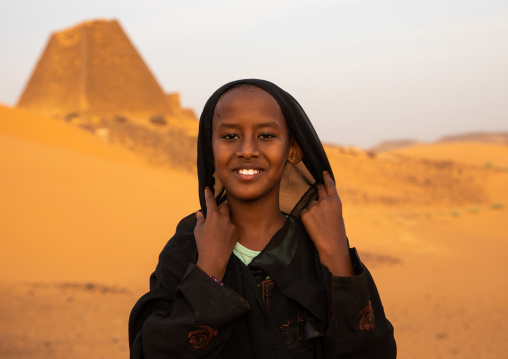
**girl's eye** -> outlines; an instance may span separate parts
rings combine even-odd
[[[260,134],[259,137],[261,139],[268,139],[275,138],[276,136],[272,134],[266,133],[262,133],[264,134]]]
[[[238,138],[238,135],[234,134],[226,134],[220,137],[224,138],[222,139],[229,140],[234,140]]]

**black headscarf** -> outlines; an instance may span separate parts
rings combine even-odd
[[[288,162],[285,169],[281,183],[280,194],[280,207],[283,212],[289,213],[298,218],[301,210],[316,196],[315,182],[323,182],[322,174],[326,169],[333,176],[332,170],[322,145],[309,119],[300,104],[288,93],[269,81],[257,79],[244,79],[228,83],[219,88],[209,99],[205,105],[200,120],[199,126],[197,163],[199,184],[199,195],[201,208],[206,214],[206,205],[204,193],[205,186],[213,189],[218,203],[224,200],[224,189],[214,174],[212,143],[212,123],[215,107],[221,96],[231,88],[244,84],[251,84],[264,90],[274,97],[281,109],[290,132],[299,145],[303,153],[303,158],[301,163],[294,165]]]

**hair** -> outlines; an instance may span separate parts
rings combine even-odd
[[[227,89],[223,94],[224,94],[234,89],[245,88],[243,89],[256,88],[262,89],[261,87],[255,84],[249,83],[237,83]]]

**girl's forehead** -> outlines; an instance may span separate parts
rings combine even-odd
[[[213,122],[227,118],[232,119],[244,118],[270,117],[276,117],[280,119],[285,123],[286,122],[279,104],[275,98],[266,91],[256,86],[250,86],[248,87],[240,87],[231,89],[224,93],[218,100],[213,113]]]

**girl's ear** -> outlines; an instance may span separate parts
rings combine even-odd
[[[288,157],[288,162],[289,162],[295,165],[299,163],[302,159],[303,157],[303,153],[300,147],[297,142],[294,138],[291,138],[290,143],[290,149]]]

